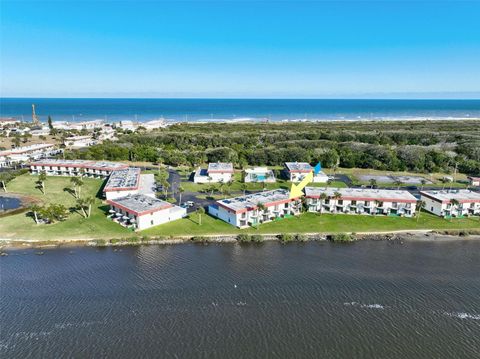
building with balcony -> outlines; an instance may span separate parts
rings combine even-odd
[[[263,223],[290,217],[300,213],[302,205],[300,198],[289,198],[290,192],[283,189],[275,189],[277,190],[266,191],[239,197],[221,200],[217,201],[215,205],[211,205],[208,210],[209,214],[235,226],[241,228],[245,228],[249,226],[254,226]]]
[[[448,218],[469,216],[474,215],[480,215],[480,193],[469,190],[442,190],[437,191],[433,190],[420,192],[421,200],[425,202],[425,210],[439,216]]]
[[[28,162],[34,160],[36,160],[61,153],[62,151],[56,148],[55,144],[42,143],[44,144],[36,144],[28,146],[23,146],[8,150],[0,151],[0,167],[10,167],[23,162]]]
[[[99,161],[77,160],[47,159],[30,163],[30,170],[32,174],[38,174],[44,171],[47,175],[54,176],[83,176],[95,178],[104,178],[109,176],[113,171],[121,169],[127,169],[129,165],[117,162]]]
[[[141,174],[140,168],[135,168],[131,167],[129,168],[112,171],[103,189],[104,197],[108,200],[114,199],[140,193],[155,199],[156,186],[154,176],[153,174]]]
[[[272,183],[276,182],[276,179],[272,170],[270,170],[266,167],[256,167],[252,169],[246,169],[245,172],[245,178],[244,182],[247,183],[255,183],[259,182],[268,183]]]
[[[234,173],[233,164],[229,163],[215,162],[217,163],[209,163],[208,168],[204,169],[199,168],[194,174],[193,182],[197,183],[217,183],[221,182],[225,183],[231,181]]]
[[[407,191],[395,190],[371,189],[357,188],[329,188],[306,187],[305,190],[306,203],[310,212],[331,213],[355,214],[376,215],[386,215],[412,217],[415,213],[417,200],[412,194]],[[338,198],[335,198],[335,193],[339,194]]]
[[[108,218],[125,227],[135,230],[142,230],[176,220],[180,219],[186,216],[186,209],[161,200],[140,194],[134,194],[106,201],[110,206],[109,214]]]
[[[306,176],[309,173],[314,169],[309,163],[305,162],[286,162],[284,166],[284,172],[288,180],[292,182],[299,182],[303,180]],[[319,171],[314,177],[313,182],[318,183],[325,183],[330,179],[323,171]]]

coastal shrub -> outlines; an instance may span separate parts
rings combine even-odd
[[[108,241],[112,244],[117,244],[119,241],[119,239],[113,238]]]
[[[130,237],[125,240],[129,243],[135,243],[139,241],[139,238],[137,237]]]
[[[237,241],[241,243],[243,243],[250,242],[251,238],[249,237],[251,236],[245,233],[242,233],[237,235]]]
[[[96,246],[102,247],[106,246],[107,241],[104,239],[98,239],[94,241]]]
[[[255,234],[251,236],[251,241],[256,243],[260,243],[263,242],[264,239],[262,235]]]
[[[195,243],[204,243],[204,244],[209,242],[209,239],[207,237],[201,236],[194,236],[190,239]]]
[[[355,241],[355,237],[350,234],[346,233],[336,233],[338,234],[334,234],[331,236],[331,240],[334,242],[351,242]]]
[[[294,236],[292,234],[286,233],[282,233],[284,234],[280,234],[278,237],[280,241],[280,242],[285,243],[290,242],[294,240]]]
[[[300,242],[306,242],[308,238],[306,238],[308,237],[304,234],[299,233],[295,235],[295,241]]]

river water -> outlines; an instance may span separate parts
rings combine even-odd
[[[108,357],[113,358],[151,357],[162,358],[354,358],[477,358],[480,351],[480,241],[422,242],[365,242],[352,244],[314,243],[282,245],[278,243],[245,246],[229,244],[124,247],[120,249],[106,248],[68,248],[37,250],[13,250],[1,258],[1,319],[0,358]]]

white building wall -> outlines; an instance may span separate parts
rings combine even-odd
[[[105,193],[105,197],[107,200],[111,200],[131,195],[138,193],[138,190],[134,189],[136,190],[131,190],[127,191],[123,190],[124,191],[106,191]]]

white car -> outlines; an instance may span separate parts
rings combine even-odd
[[[194,206],[194,202],[192,201],[187,201],[186,203],[189,207],[193,207]]]

